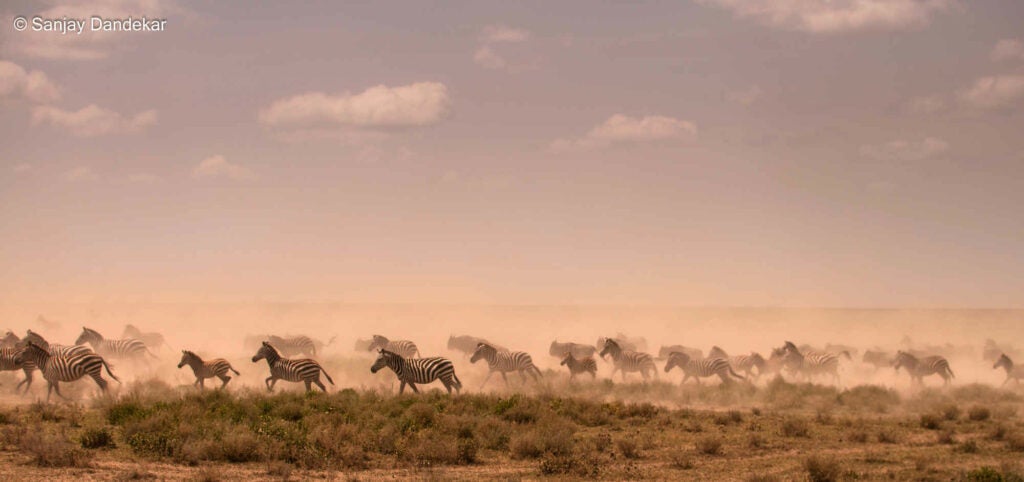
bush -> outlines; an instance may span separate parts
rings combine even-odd
[[[268,464],[266,474],[272,476],[284,479],[290,478],[294,467],[289,463],[282,461],[273,461]]]
[[[867,443],[869,436],[866,430],[861,429],[857,429],[848,434],[846,438],[849,441],[857,443]]]
[[[922,414],[920,417],[920,427],[931,430],[935,430],[939,429],[941,425],[941,421],[939,416],[935,414]]]
[[[462,461],[459,451],[459,441],[456,437],[449,434],[442,434],[432,430],[421,432],[416,443],[412,444],[407,450],[408,455],[420,466],[430,466],[443,464],[456,465]]]
[[[767,442],[765,438],[759,434],[755,433],[749,436],[748,441],[748,446],[752,448],[762,448],[766,446]]]
[[[809,437],[809,424],[804,420],[799,418],[791,417],[784,420],[781,428],[782,434],[787,437]]]
[[[984,421],[990,419],[991,413],[989,409],[983,406],[974,405],[970,408],[968,412],[968,416],[970,420],[975,421]]]
[[[670,467],[681,470],[691,470],[694,466],[694,462],[692,456],[688,453],[685,450],[676,450],[670,451],[669,456]]]
[[[69,467],[89,467],[92,458],[91,454],[82,448],[73,444],[61,435],[53,434],[40,429],[26,432],[20,439],[19,449],[32,457],[32,463],[37,466],[58,468]]]
[[[806,458],[803,464],[804,469],[807,471],[809,480],[813,482],[830,482],[838,480],[841,472],[840,464],[834,459],[815,455]]]
[[[233,431],[226,434],[222,437],[219,447],[220,454],[224,460],[234,463],[241,463],[255,461],[259,459],[260,455],[259,443],[255,435],[247,429],[242,428],[238,428]]]
[[[714,421],[716,424],[724,426],[732,424],[736,424],[741,423],[743,419],[741,413],[737,410],[732,410],[722,413],[717,413],[714,417]]]
[[[537,424],[534,428],[513,436],[508,444],[513,458],[521,459],[526,458],[537,458],[546,452],[555,455],[567,455],[571,453],[574,446],[573,435],[576,429],[570,423],[556,419]]]
[[[708,455],[720,455],[722,451],[723,442],[721,438],[717,436],[712,435],[708,436],[704,436],[697,440],[696,444],[696,448],[698,452]]]
[[[632,437],[625,437],[617,439],[616,446],[621,454],[628,459],[636,459],[641,457],[639,445],[636,439]]]
[[[486,417],[478,424],[476,432],[478,433],[480,443],[485,448],[493,450],[504,450],[508,449],[512,431],[508,424],[494,418]]]
[[[600,461],[595,458],[585,454],[554,454],[548,453],[542,457],[539,465],[539,469],[542,474],[549,475],[567,475],[585,479],[592,479],[597,478],[600,474]]]
[[[946,420],[950,421],[954,421],[958,419],[961,412],[959,407],[955,404],[947,404],[941,408],[940,413],[942,417]]]
[[[108,448],[115,446],[113,435],[108,427],[91,427],[83,430],[79,438],[80,443],[83,448],[90,449]]]

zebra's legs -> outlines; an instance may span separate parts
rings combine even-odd
[[[508,387],[510,385],[508,380],[506,372],[502,371],[500,373],[502,377],[505,382],[506,387]]]
[[[413,392],[418,394],[419,392],[419,391],[415,384],[410,382],[409,384],[408,382],[409,387],[413,390]]]
[[[59,390],[59,382],[53,382],[52,381],[51,386],[52,387],[54,392],[60,397],[68,401],[68,397],[64,396]],[[48,392],[47,402],[49,402],[49,394]]]
[[[314,383],[322,389],[324,393],[327,393],[327,390],[324,384],[317,378],[318,379],[314,380]]]
[[[483,389],[486,384],[487,383],[494,372],[493,371],[489,371],[482,384],[480,388]]]
[[[205,379],[203,378],[199,378],[198,383],[200,391],[205,389]]]
[[[222,386],[220,388],[222,389],[226,387],[227,383],[231,380],[230,376],[225,375],[219,377],[222,382]]]
[[[404,380],[400,380],[400,386],[399,395],[403,394],[405,389],[406,383]]]
[[[273,376],[266,378],[267,388],[269,389],[267,390],[272,392],[276,384],[277,378]]]
[[[25,379],[16,386],[15,393],[18,392],[22,384],[25,384],[25,389],[24,393],[27,394],[32,383],[33,379],[32,374],[32,370],[24,369]]]
[[[311,380],[307,380],[309,379],[303,381],[307,392],[311,391]]]

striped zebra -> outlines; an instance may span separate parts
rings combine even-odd
[[[288,357],[301,354],[310,357],[314,357],[317,355],[316,344],[310,337],[303,335],[287,337],[282,337],[274,335],[269,335],[267,341],[276,348],[283,357]]]
[[[605,338],[604,345],[599,355],[603,360],[606,355],[610,355],[613,361],[613,370],[609,378],[613,378],[616,371],[621,371],[623,381],[625,381],[627,373],[634,372],[640,372],[645,381],[649,378],[648,372],[653,373],[656,379],[658,376],[657,369],[653,359],[649,354],[628,350],[624,350],[615,339]]]
[[[570,380],[573,380],[577,374],[590,373],[593,379],[596,379],[597,365],[595,359],[591,356],[580,358],[576,358],[571,351],[566,353],[561,362],[560,365],[565,366],[570,370]]]
[[[30,341],[42,347],[52,354],[58,354],[71,355],[84,353],[85,354],[94,353],[91,347],[84,345],[73,345],[51,344],[47,340],[37,333],[29,329],[26,333],[24,340],[18,345],[20,349],[29,341]]]
[[[194,385],[201,390],[205,388],[204,383],[204,379],[209,378],[218,377],[222,382],[222,390],[232,378],[227,372],[232,371],[236,376],[241,374],[234,369],[228,361],[222,358],[217,358],[205,361],[192,351],[183,350],[181,360],[177,367],[180,369],[187,365],[192,369],[196,378]]]
[[[717,346],[713,346],[709,352],[708,358],[721,358],[726,360],[734,371],[741,373],[747,378],[754,377],[755,381],[764,373],[767,362],[759,353],[752,352],[748,355],[740,355],[730,356],[721,348]],[[754,371],[755,367],[757,371],[755,375]]]
[[[809,382],[814,376],[825,375],[830,376],[838,386],[840,379],[838,371],[839,365],[839,359],[836,354],[817,352],[810,352],[804,353],[791,342],[786,341],[782,349],[784,354],[783,361],[784,365],[793,375],[801,375]]]
[[[549,350],[549,354],[555,358],[564,359],[566,355],[570,354],[577,359],[583,359],[591,357],[596,353],[596,348],[591,345],[569,342],[561,343],[556,340],[551,343]]]
[[[87,343],[92,346],[96,353],[106,358],[123,359],[142,359],[147,355],[153,358],[158,358],[148,350],[146,346],[141,340],[135,339],[105,339],[99,332],[83,326],[83,331],[79,337],[75,340],[76,345]]]
[[[371,373],[376,373],[384,367],[390,368],[396,375],[401,383],[399,394],[403,394],[406,384],[416,393],[420,392],[415,384],[428,384],[440,379],[451,396],[453,386],[458,394],[461,390],[462,384],[455,373],[454,367],[451,361],[442,357],[436,357],[412,359],[405,358],[398,354],[381,348],[377,359],[370,369]]]
[[[311,359],[291,359],[283,358],[277,350],[268,342],[264,341],[258,351],[252,358],[253,363],[257,362],[262,359],[266,360],[270,370],[271,376],[265,379],[265,383],[269,391],[273,391],[274,386],[279,379],[291,382],[304,382],[307,391],[311,391],[311,384],[315,383],[319,387],[325,392],[328,390],[320,380],[321,372],[332,386],[334,384],[333,380],[317,362]]]
[[[157,332],[143,332],[133,325],[131,324],[127,324],[124,329],[122,336],[123,339],[137,339],[141,341],[147,346],[157,350],[163,347],[171,348],[162,334]]]
[[[384,349],[398,354],[405,358],[417,358],[421,356],[418,348],[414,342],[407,340],[392,340],[380,335],[373,335],[372,343],[366,351],[372,351],[378,349]]]
[[[1001,386],[1005,386],[1011,379],[1015,381],[1018,386],[1022,378],[1024,378],[1024,366],[1015,366],[1013,361],[1003,352],[993,366],[993,369],[1004,368],[1006,373],[1006,378]]]
[[[951,379],[955,377],[951,369],[947,360],[941,356],[928,356],[919,358],[909,353],[903,351],[899,351],[892,365],[898,374],[900,367],[906,367],[911,379],[918,384],[923,384],[923,377],[937,374],[944,379],[944,385],[948,385]]]
[[[723,358],[713,357],[715,358],[694,359],[685,353],[677,352],[670,353],[666,364],[664,370],[667,374],[673,367],[678,367],[684,372],[684,377],[681,384],[685,384],[688,379],[694,378],[698,385],[702,384],[699,379],[712,376],[717,376],[725,383],[731,383],[730,375],[742,380],[746,380],[746,378],[736,373],[732,368],[727,360]]]
[[[94,353],[76,352],[68,354],[52,354],[46,349],[29,340],[19,356],[20,361],[34,363],[40,370],[44,378],[48,383],[47,401],[48,403],[52,392],[56,392],[59,397],[67,399],[59,390],[59,383],[76,381],[86,375],[92,377],[103,393],[107,392],[108,382],[102,378],[102,369],[105,368],[109,376],[120,383],[119,379],[111,372],[110,367],[102,357]]]
[[[15,389],[15,393],[19,392],[22,385],[25,384],[25,393],[28,392],[33,380],[33,372],[38,368],[32,361],[20,356],[22,349],[17,347],[2,347],[0,350],[0,371],[13,371],[22,370],[26,378],[17,384]]]
[[[482,359],[487,362],[489,369],[487,376],[481,385],[481,389],[485,386],[494,372],[499,372],[508,386],[507,372],[519,372],[525,385],[527,373],[537,382],[543,376],[541,372],[534,364],[530,355],[522,351],[508,352],[501,352],[491,345],[484,343],[479,343],[470,360],[473,364]]]

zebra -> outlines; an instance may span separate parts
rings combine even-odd
[[[795,346],[792,342],[786,341],[782,350],[784,354],[783,360],[784,364],[792,373],[802,375],[809,381],[814,375],[830,375],[836,384],[839,384],[839,375],[838,371],[839,363],[839,359],[837,355],[829,353],[817,352],[803,352]],[[844,352],[848,359],[850,354]]]
[[[948,361],[943,356],[928,356],[919,358],[909,353],[899,350],[893,363],[893,368],[898,372],[901,367],[906,367],[911,379],[918,384],[923,384],[923,377],[935,374],[937,374],[944,379],[944,385],[949,385],[951,379],[956,377],[955,376],[949,365]]]
[[[1001,386],[1005,386],[1011,379],[1015,381],[1018,386],[1022,378],[1024,378],[1024,366],[1015,366],[1013,361],[1003,352],[993,366],[993,369],[1004,368],[1006,373],[1006,378]]]
[[[447,350],[463,352],[466,357],[471,356],[475,351],[477,346],[481,343],[485,343],[500,351],[506,352],[510,350],[502,346],[485,339],[469,335],[460,335],[458,336],[450,335],[447,344]]]
[[[658,357],[659,360],[667,359],[670,353],[675,352],[680,352],[685,353],[694,359],[699,359],[704,358],[703,351],[697,348],[694,348],[681,345],[672,345],[664,346],[664,345],[659,348]]]
[[[319,387],[325,392],[328,390],[320,380],[321,372],[333,386],[333,378],[315,361],[311,359],[291,359],[283,358],[278,351],[268,342],[264,341],[258,351],[252,358],[253,364],[264,358],[267,362],[272,375],[264,380],[268,391],[272,391],[278,379],[293,382],[304,381],[307,392],[311,390],[311,384],[315,383]]]
[[[543,375],[539,369],[534,364],[530,355],[522,351],[506,352],[501,352],[491,345],[486,343],[479,343],[470,360],[472,364],[483,358],[487,363],[489,368],[487,376],[481,385],[481,389],[485,386],[494,372],[499,372],[508,386],[507,372],[518,371],[525,385],[527,373],[537,382]]]
[[[694,378],[698,385],[700,385],[700,378],[713,376],[717,376],[721,379],[723,383],[731,383],[730,375],[737,378],[745,381],[746,378],[736,373],[732,368],[727,360],[723,358],[713,357],[701,359],[692,359],[689,355],[679,352],[670,353],[666,364],[663,370],[667,373],[673,368],[678,366],[684,372],[684,377],[681,384],[685,384],[688,379]]]
[[[31,362],[37,366],[48,383],[47,402],[49,402],[52,392],[56,392],[59,397],[67,399],[59,390],[59,383],[76,381],[86,375],[92,377],[103,393],[107,393],[108,382],[102,378],[102,369],[105,368],[109,376],[120,384],[120,380],[111,372],[109,364],[98,354],[81,352],[51,354],[48,350],[28,340],[25,347],[20,353],[17,359],[22,362]]]
[[[90,344],[97,354],[106,357],[128,359],[126,358],[141,359],[148,355],[154,358],[159,358],[151,352],[141,340],[135,339],[105,339],[99,332],[83,326],[83,331],[80,336],[76,339],[75,345],[86,343]]]
[[[155,349],[166,347],[170,348],[163,335],[157,332],[141,332],[138,328],[131,324],[127,324],[124,329],[122,336],[123,339],[137,339],[143,342],[148,347]]]
[[[288,337],[287,338],[274,335],[269,335],[267,341],[273,345],[283,357],[287,357],[301,354],[310,357],[314,357],[317,355],[316,344],[310,337],[303,335]]]
[[[392,340],[380,335],[373,335],[373,340],[367,351],[372,351],[376,349],[385,349],[398,354],[405,358],[417,358],[421,356],[418,348],[413,341],[405,340]]]
[[[15,393],[19,392],[22,385],[25,384],[25,393],[29,393],[28,392],[33,380],[33,373],[38,367],[30,360],[26,360],[20,357],[21,348],[17,347],[0,347],[0,371],[11,371],[22,370],[26,378],[17,384],[15,389]]]
[[[646,346],[646,342],[642,339],[629,339],[620,333],[620,334],[613,338],[599,337],[594,347],[605,347],[606,341],[610,339],[616,342],[622,349],[628,351],[641,352],[644,350],[640,345],[641,341]]]
[[[29,329],[26,333],[24,340],[17,346],[23,347],[26,342],[30,341],[42,347],[52,354],[63,354],[68,355],[84,353],[84,354],[95,353],[89,346],[77,344],[73,345],[50,344],[47,340],[37,333]]]
[[[886,352],[875,350],[866,350],[862,356],[862,363],[875,367],[876,372],[879,368],[890,367],[892,359]]]
[[[733,370],[743,373],[745,377],[752,377],[756,380],[764,373],[767,362],[760,354],[753,352],[748,355],[740,355],[730,356],[721,348],[717,346],[713,346],[709,351],[708,358],[720,358],[726,360],[730,365]],[[753,372],[755,367],[757,370],[756,376]]]
[[[462,384],[455,373],[454,367],[451,361],[442,357],[436,357],[412,359],[405,358],[398,354],[381,348],[377,359],[370,369],[371,373],[376,373],[384,367],[391,368],[401,382],[399,394],[403,394],[406,384],[416,393],[420,392],[415,384],[427,384],[440,379],[451,396],[453,386],[458,394],[461,390]]]
[[[655,378],[659,377],[657,371],[653,358],[648,354],[629,350],[624,350],[616,340],[607,337],[604,342],[603,348],[599,354],[602,359],[608,354],[611,355],[614,367],[610,377],[613,378],[616,371],[621,371],[623,382],[628,372],[640,372],[644,380],[648,380],[648,371],[654,374]]]
[[[574,358],[583,359],[591,357],[596,353],[596,349],[594,346],[571,342],[560,343],[556,340],[551,343],[549,350],[549,354],[554,357],[564,359],[567,354],[572,354]]]
[[[228,361],[222,358],[217,358],[205,361],[193,352],[186,350],[182,350],[182,357],[177,367],[180,369],[186,365],[190,366],[196,377],[195,385],[201,390],[205,388],[204,380],[207,378],[218,377],[222,382],[222,390],[232,378],[228,373],[229,370],[237,376],[241,374],[234,369]]]
[[[564,355],[560,365],[565,366],[570,370],[570,380],[573,380],[577,374],[590,373],[593,379],[596,379],[597,366],[596,362],[592,356],[577,359],[571,351]]]

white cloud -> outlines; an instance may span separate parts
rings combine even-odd
[[[916,97],[907,102],[904,109],[915,114],[922,114],[926,115],[935,114],[944,111],[947,107],[946,100],[939,96],[923,96],[919,97]]]
[[[522,66],[512,66],[498,50],[497,44],[522,43],[530,39],[531,33],[526,30],[497,25],[492,25],[484,28],[481,37],[481,41],[474,53],[473,61],[484,68],[495,70],[507,70],[511,71],[522,70]]]
[[[63,176],[65,180],[72,182],[89,182],[98,179],[98,176],[89,167],[78,167],[64,172]]]
[[[129,48],[135,42],[125,41],[127,33],[119,32],[92,31],[87,25],[85,31],[80,34],[72,34],[64,35],[59,32],[35,32],[30,29],[23,32],[12,33],[4,29],[5,37],[1,43],[6,51],[18,55],[48,59],[77,60],[91,60],[107,58],[114,49]],[[50,1],[54,6],[31,14],[47,18],[81,18],[88,19],[94,16],[109,18],[124,18],[130,16],[134,18],[165,18],[171,14],[181,14],[186,12],[171,0],[72,0],[62,2]],[[5,26],[13,23],[13,15],[3,19]],[[145,34],[129,34],[132,36]]]
[[[697,127],[694,123],[665,116],[646,116],[641,118],[631,117],[620,114],[616,114],[593,128],[583,137],[574,139],[557,139],[551,146],[555,150],[597,149],[609,147],[614,144],[643,143],[680,141],[691,140],[697,136]]]
[[[60,89],[43,72],[35,70],[29,71],[19,65],[12,62],[0,60],[0,97],[10,97],[23,98],[35,103],[47,103],[54,102],[60,99]]]
[[[325,137],[335,133],[345,137],[361,138],[367,130],[379,131],[392,129],[422,127],[439,123],[448,116],[451,101],[445,84],[433,82],[422,82],[392,88],[381,84],[357,94],[345,93],[337,95],[313,92],[277,100],[257,114],[259,122],[265,126],[283,131],[284,137]]]
[[[729,101],[743,106],[747,106],[751,105],[759,99],[763,93],[760,87],[756,85],[754,85],[745,89],[729,92],[726,97]]]
[[[933,158],[947,151],[950,146],[947,142],[939,138],[927,137],[920,141],[900,140],[894,140],[882,144],[862,146],[860,150],[862,156],[880,161],[918,161]]]
[[[969,87],[960,91],[957,96],[963,103],[971,107],[982,109],[998,109],[1011,107],[1024,99],[1024,74],[1009,74],[983,77],[979,78]]]
[[[929,24],[933,15],[950,9],[956,4],[956,0],[697,0],[698,3],[717,6],[731,11],[735,16],[752,18],[760,23],[778,28],[816,33],[835,33],[874,29],[897,30],[916,28]]]
[[[1002,39],[994,47],[989,57],[994,61],[1017,60],[1024,60],[1024,43],[1019,39]]]
[[[215,155],[202,160],[199,164],[193,168],[192,173],[193,177],[198,178],[226,178],[239,181],[250,180],[255,179],[255,175],[251,170],[240,165],[228,162],[224,156],[220,155]]]
[[[33,125],[46,124],[68,130],[74,135],[80,137],[93,137],[112,134],[137,133],[155,124],[157,120],[157,114],[155,110],[147,110],[130,117],[125,116],[119,113],[92,104],[76,111],[70,111],[50,106],[38,106],[33,110]]]

